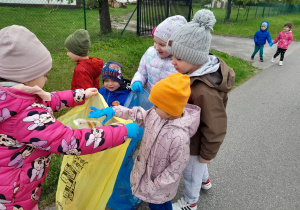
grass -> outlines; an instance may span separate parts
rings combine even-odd
[[[70,89],[74,66],[77,65],[69,59],[64,48],[64,41],[68,35],[72,33],[79,28],[83,28],[83,11],[79,10],[50,9],[42,8],[22,8],[0,7],[0,28],[14,24],[23,25],[28,28],[36,34],[50,51],[53,59],[53,67],[48,76],[48,81],[45,86],[45,91],[55,91]],[[117,30],[110,34],[103,34],[99,33],[98,11],[94,10],[87,10],[87,23],[91,38],[93,44],[90,49],[90,56],[98,57],[107,62],[111,60],[121,63],[123,67],[123,73],[125,78],[131,79],[136,71],[138,67],[140,59],[148,47],[153,45],[153,40],[146,37],[136,37],[135,33],[127,31],[123,36],[120,35],[121,31]],[[55,201],[55,196],[62,155],[54,155],[52,159],[51,166],[42,188],[42,193],[39,205],[40,209]],[[223,24],[219,22],[215,25],[213,33],[218,34],[250,37],[258,30],[260,22],[264,19],[256,19],[251,21],[230,23]],[[229,56],[225,53],[214,51],[210,51],[225,61],[229,66],[233,68],[236,74],[235,88],[254,75],[259,69],[255,68],[248,62],[238,58]],[[294,29],[293,29],[295,40],[300,40],[299,32],[300,18],[296,15],[267,18],[270,22],[270,29],[273,38],[283,28],[283,24],[290,21],[294,23]],[[123,15],[127,16],[134,10],[135,6],[130,5],[125,9],[111,9],[112,20],[117,21],[121,20]],[[68,111],[68,109],[55,113],[56,118]],[[212,9],[216,16],[221,16],[222,11]]]

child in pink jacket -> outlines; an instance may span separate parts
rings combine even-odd
[[[280,58],[279,65],[282,66],[283,64],[284,55],[287,49],[288,49],[288,45],[290,45],[293,40],[293,37],[291,29],[292,29],[292,23],[286,23],[284,26],[284,30],[279,33],[277,37],[274,41],[273,44],[278,43],[277,50],[273,57],[272,56],[271,62],[273,63],[275,58],[280,54]]]
[[[53,117],[53,112],[59,110],[64,107],[72,107],[85,103],[85,98],[89,98],[99,93],[96,88],[71,90],[49,93],[42,90],[44,85],[47,80],[47,74],[50,70],[52,66],[52,59],[50,53],[34,34],[26,28],[21,26],[14,25],[0,29],[0,128],[0,209],[22,209],[27,210],[38,209],[37,204],[41,195],[41,186],[48,172],[51,160],[52,153],[71,155],[82,155],[89,154],[120,145],[129,137],[134,137],[135,132],[139,127],[135,124],[97,127],[93,129],[74,129],[61,123]],[[130,132],[126,129],[130,128]]]
[[[91,107],[92,111],[90,117],[96,118],[106,115],[106,119],[115,115],[116,116],[125,119],[130,119],[145,127],[144,133],[139,152],[134,164],[130,177],[132,193],[137,197],[144,201],[149,203],[150,209],[172,209],[171,201],[176,195],[182,173],[189,161],[190,151],[189,147],[190,139],[195,133],[200,123],[200,109],[198,106],[187,104],[191,92],[190,87],[190,81],[188,76],[179,73],[175,73],[156,83],[153,87],[150,93],[149,99],[155,106],[147,111],[140,107],[135,107],[131,109],[120,106],[110,107],[102,110]]]

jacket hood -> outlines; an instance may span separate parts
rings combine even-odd
[[[208,58],[208,62],[207,62],[204,64],[198,69],[194,72],[189,75],[190,77],[199,76],[200,76],[211,73],[218,71],[219,67],[220,67],[220,63],[217,57],[213,55],[209,55]]]
[[[260,29],[260,31],[264,32],[264,31],[268,31],[269,23],[268,21],[262,21],[259,27]],[[264,22],[267,23],[267,26],[265,30],[263,31],[261,29],[262,22],[263,24]]]
[[[84,62],[84,65],[86,65],[86,67],[92,70],[91,72],[93,77],[96,78],[96,77],[100,77],[102,70],[103,64],[103,60],[95,57],[89,57],[89,59],[84,59],[79,61],[78,63]]]
[[[189,75],[191,78],[191,86],[195,81],[199,81],[203,82],[210,87],[226,93],[230,91],[233,87],[235,80],[235,73],[231,67],[227,66],[227,64],[221,59],[213,55],[211,56],[214,56],[219,62],[220,63],[216,63],[215,59],[214,58],[212,62],[216,64],[210,64],[214,67],[218,66],[218,67],[217,71],[200,76],[193,76]]]
[[[183,116],[180,118],[174,120],[170,120],[168,126],[174,126],[180,128],[178,129],[183,129],[188,133],[189,133],[190,138],[195,134],[199,126],[200,122],[200,114],[201,110],[198,106],[190,104],[186,104],[185,108],[184,109]]]
[[[25,109],[35,102],[37,98],[36,95],[24,92],[20,90],[12,88],[4,88],[0,85],[0,123],[1,123]]]

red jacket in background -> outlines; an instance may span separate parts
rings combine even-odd
[[[100,89],[99,80],[100,75],[101,75],[103,65],[103,60],[95,57],[89,57],[89,59],[85,59],[78,61],[76,66],[74,70],[73,77],[71,85],[71,90],[80,89],[95,88]]]

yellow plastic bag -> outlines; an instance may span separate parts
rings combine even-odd
[[[112,193],[116,178],[128,146],[130,141],[128,140],[123,144],[113,148],[90,155],[76,156],[64,156],[61,167],[61,169],[56,196],[56,209],[61,210],[80,210],[91,209],[104,210],[109,199]],[[104,108],[108,106],[103,98],[100,94],[87,100],[85,104],[74,108],[63,116],[57,119],[64,124],[76,128],[73,122],[73,120],[78,118],[87,119],[90,112],[90,106],[94,106],[98,108]],[[133,122],[129,120],[126,121],[119,118],[114,117],[105,124],[122,123],[127,124]],[[98,119],[102,122],[105,117]]]

